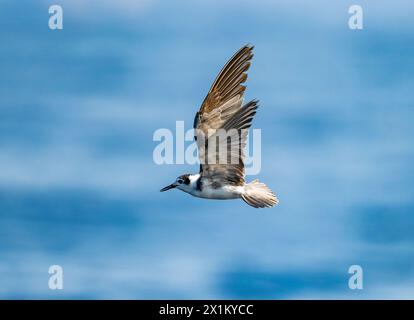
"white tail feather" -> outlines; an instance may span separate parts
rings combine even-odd
[[[275,195],[265,184],[260,182],[256,179],[250,183],[245,185],[244,189],[244,193],[242,195],[242,199],[248,204],[253,207],[258,208],[271,207],[279,203],[279,201]]]

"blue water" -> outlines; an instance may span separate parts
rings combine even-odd
[[[105,1],[60,1],[64,11],[64,30],[48,30],[48,1],[2,1],[0,10],[0,298],[144,298],[212,298],[319,299],[414,298],[414,94],[414,36],[413,5],[403,1],[359,1],[364,10],[364,30],[352,31],[347,27],[348,1],[278,2],[267,1],[251,3],[208,1],[197,4],[125,0],[112,3]],[[280,206],[258,212],[241,201],[210,201],[193,198],[177,191],[162,193],[158,190],[183,173],[198,171],[197,165],[156,165],[153,160],[153,132],[160,128],[175,128],[175,120],[184,120],[187,128],[218,71],[228,58],[245,43],[255,44],[255,56],[249,74],[247,99],[260,98],[260,107],[252,127],[262,129],[262,168],[258,177],[278,194]],[[48,289],[48,267],[57,263],[64,269],[64,290]],[[348,289],[348,268],[355,263],[363,268],[363,290]]]

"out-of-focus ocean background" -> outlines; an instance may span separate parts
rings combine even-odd
[[[0,298],[160,299],[209,298],[319,299],[414,298],[414,3],[407,1],[189,1],[110,0],[10,1],[0,1]],[[258,177],[270,186],[280,198],[280,206],[265,210],[254,210],[241,201],[206,201],[175,191],[160,194],[159,189],[183,173],[199,171],[197,165],[156,165],[153,160],[153,132],[161,127],[175,130],[175,120],[184,120],[187,129],[217,73],[232,54],[247,42],[255,45],[255,55],[249,75],[246,99],[260,98],[260,107],[252,127],[262,129],[262,167]],[[63,266],[64,290],[48,289],[48,267],[55,264]],[[364,30],[348,29],[349,6],[359,3],[364,11]],[[63,30],[48,29],[49,7],[55,3],[63,7]],[[348,289],[349,267],[356,264],[363,268],[363,290]]]

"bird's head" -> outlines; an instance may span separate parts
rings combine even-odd
[[[190,183],[191,182],[190,178],[190,174],[185,174],[176,178],[175,182],[161,189],[160,192],[162,192],[175,188],[188,192],[189,189],[191,188]]]

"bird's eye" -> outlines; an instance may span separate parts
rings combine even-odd
[[[184,183],[183,182],[183,180],[179,179],[177,182],[180,184]]]

